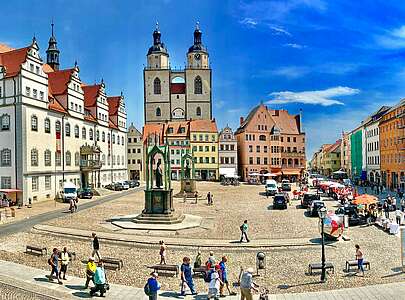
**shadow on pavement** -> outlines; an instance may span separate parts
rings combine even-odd
[[[166,291],[168,292],[163,292],[158,295],[164,297],[176,298],[180,299],[184,299],[184,296],[182,296],[178,293],[174,292],[172,292]]]
[[[89,293],[90,292],[86,292],[82,291],[83,292],[75,292],[71,294],[74,296],[80,298],[92,298]]]
[[[38,282],[44,282],[55,283],[53,282],[57,283],[57,280],[53,281],[55,282],[49,281],[48,277],[37,277],[33,279]]]
[[[305,286],[321,284],[323,282],[319,281],[313,281],[315,282],[310,282],[301,284],[291,285],[286,284],[278,285],[277,288],[280,289],[287,289],[296,287]]]
[[[82,285],[71,285],[67,284],[66,286],[65,284],[65,287],[73,290],[85,290],[84,286]]]

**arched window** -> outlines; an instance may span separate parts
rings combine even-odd
[[[156,110],[156,116],[159,117],[161,116],[161,111],[160,107],[157,107]]]
[[[65,128],[65,134],[66,136],[70,136],[70,128],[71,130],[70,125],[69,123],[66,123]]]
[[[49,118],[45,118],[44,123],[44,127],[45,133],[50,133],[51,127]]]
[[[51,152],[48,148],[46,151],[45,149],[44,156],[44,162],[45,166],[51,166]]]
[[[9,149],[5,149],[1,150],[1,166],[11,166],[11,150]]]
[[[66,166],[71,166],[71,152],[69,151],[66,152],[66,158],[65,156],[66,160]]]
[[[84,126],[82,129],[82,139],[86,139],[86,129]]]
[[[160,79],[156,77],[154,80],[153,87],[154,85],[154,94],[161,94],[161,83]]]
[[[3,114],[1,117],[1,127],[0,129],[3,130],[9,130],[10,128],[10,115],[6,114]]]
[[[79,126],[77,125],[75,125],[74,130],[75,138],[79,138]]]
[[[93,140],[93,130],[91,129],[89,129],[89,139],[92,140]]]
[[[37,131],[38,129],[38,120],[37,116],[33,115],[32,117],[31,115],[31,128],[33,131]]]
[[[38,166],[38,150],[34,149],[32,149],[31,152],[31,166]]]
[[[201,116],[201,109],[202,108],[198,107],[196,109],[196,114],[197,116]]]
[[[79,152],[75,152],[75,166],[79,166],[80,160],[80,156]]]
[[[60,121],[56,121],[55,124],[55,131],[58,133],[62,132],[61,131],[61,125]]]
[[[194,81],[194,94],[202,94],[202,81],[200,76],[197,76]]]

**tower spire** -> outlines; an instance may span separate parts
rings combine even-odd
[[[51,36],[48,43],[48,48],[46,52],[47,54],[47,64],[51,66],[55,71],[59,70],[59,56],[60,52],[57,47],[57,43],[56,39],[54,35],[54,23],[52,18],[51,27]]]

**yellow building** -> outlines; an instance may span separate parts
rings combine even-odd
[[[321,168],[323,169],[323,174],[329,176],[334,172],[339,170],[341,167],[341,159],[340,155],[341,149],[340,150],[341,145],[341,141],[340,139],[328,147],[323,148],[323,155],[321,163],[322,164]]]
[[[218,171],[219,166],[218,163],[218,132],[215,120],[194,120],[190,122],[190,144],[195,162],[195,174],[197,179],[206,180],[218,180],[219,176]]]

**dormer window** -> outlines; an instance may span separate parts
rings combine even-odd
[[[30,71],[33,72],[34,72],[34,64],[31,63],[30,66]]]

